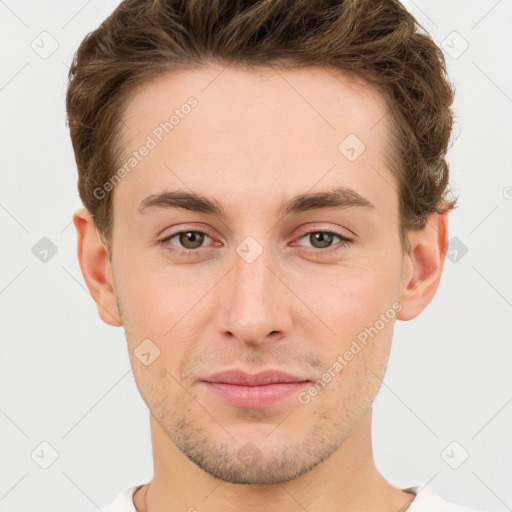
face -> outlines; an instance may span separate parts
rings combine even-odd
[[[384,99],[371,88],[319,69],[279,71],[226,68],[177,71],[146,84],[131,100],[125,113],[125,161],[138,151],[137,161],[114,189],[114,205],[112,274],[117,305],[127,336],[132,366],[140,393],[164,433],[194,463],[220,480],[239,483],[279,483],[304,474],[339,449],[371,406],[385,371],[404,278],[404,261],[399,234],[397,183],[385,162],[388,121]],[[271,369],[292,375],[299,382],[255,387],[211,383],[213,374],[234,369],[253,375]],[[172,128],[165,124],[177,108]]]

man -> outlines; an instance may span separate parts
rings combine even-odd
[[[151,482],[126,489],[106,511],[359,511],[468,511],[448,503],[427,488],[399,489],[389,484],[374,465],[371,437],[372,404],[384,377],[396,318],[403,321],[417,317],[432,300],[440,281],[448,238],[447,217],[455,202],[447,200],[448,170],[445,156],[452,126],[453,91],[448,82],[442,53],[396,0],[309,2],[277,0],[211,2],[128,0],[82,42],[71,68],[67,99],[68,119],[79,172],[79,191],[85,208],[74,214],[80,266],[101,318],[110,325],[124,327],[137,386],[149,409],[155,473]]]

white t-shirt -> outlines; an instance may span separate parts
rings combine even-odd
[[[427,487],[415,486],[403,490],[417,495],[409,507],[406,512],[476,512],[475,510],[459,505],[448,502],[435,493]],[[102,508],[103,512],[137,512],[133,503],[133,493],[143,485],[139,485],[130,487],[124,490],[110,506]]]

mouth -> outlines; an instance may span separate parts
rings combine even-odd
[[[299,392],[303,388],[312,382],[306,378],[275,370],[268,370],[255,374],[250,374],[237,370],[229,370],[212,375],[202,381],[210,392],[235,407],[252,408],[263,408],[272,406]]]

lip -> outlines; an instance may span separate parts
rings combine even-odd
[[[262,408],[274,405],[295,393],[311,382],[307,379],[284,372],[270,369],[256,374],[250,374],[237,370],[224,371],[210,376],[202,381],[212,393],[234,406],[248,408]]]
[[[251,374],[238,370],[228,370],[214,374],[203,380],[207,382],[231,384],[246,386],[258,386],[279,383],[286,383],[303,382],[308,381],[308,379],[277,370],[269,369],[255,374]]]

